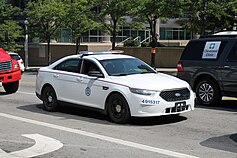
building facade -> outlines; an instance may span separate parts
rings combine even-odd
[[[158,22],[157,31],[160,40],[168,40],[166,41],[175,40],[189,40],[193,38],[191,33],[184,29],[179,25],[175,22],[179,19],[170,19],[165,22]],[[121,27],[116,39],[118,44],[119,43],[130,39],[133,40],[137,40],[141,42],[149,42],[151,37],[150,33],[150,29],[147,27],[144,29],[135,29],[128,27]],[[105,39],[110,39],[109,35],[100,30],[90,30],[82,35],[81,42],[82,43],[84,43],[105,42]],[[67,43],[72,43],[73,41],[73,34],[71,30],[67,28],[61,28],[57,30],[57,36],[55,40],[56,42]],[[33,0],[5,0],[6,3],[9,3],[22,9],[23,11],[26,6],[26,4],[30,1],[35,1]],[[19,19],[20,21],[24,21],[26,19]],[[23,18],[25,17],[20,17]],[[36,41],[38,40],[33,40]]]

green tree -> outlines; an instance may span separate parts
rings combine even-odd
[[[17,15],[20,14],[19,10],[20,9],[9,4],[6,4],[2,1],[0,1],[0,47],[2,47],[6,50],[13,51],[17,51],[19,48],[18,43],[17,45],[16,40],[22,36],[22,29],[19,25],[19,23],[13,18]]]
[[[71,1],[68,1],[66,5],[67,5],[67,17],[70,17],[65,19],[65,27],[67,27],[71,29],[73,34],[74,40],[74,41],[76,44],[76,53],[78,53],[80,44],[80,41],[82,34],[96,27],[96,23],[92,20],[92,14],[91,10],[93,9],[93,5],[92,4],[89,0],[85,0],[75,1],[69,0]]]
[[[183,0],[136,0],[139,1],[139,5],[136,8],[136,10],[134,16],[140,18],[140,20],[144,22],[149,24],[150,28],[151,36],[151,44],[152,48],[154,48],[158,45],[157,44],[158,37],[156,28],[158,19],[165,18],[174,18],[179,17],[182,12],[182,10]],[[154,66],[155,66],[155,53],[152,53],[151,58],[151,65]]]
[[[26,8],[26,14],[28,18],[27,18],[29,22],[29,25],[34,28],[34,30],[39,37],[41,41],[46,42],[47,42],[48,48],[48,63],[49,65],[52,61],[51,57],[50,42],[52,38],[53,38],[55,34],[57,29],[62,26],[63,22],[66,17],[66,13],[65,10],[67,9],[64,1],[58,0],[39,0],[35,2],[29,2]]]
[[[181,0],[139,0],[139,5],[136,10],[135,15],[135,16],[139,18],[146,23],[148,23],[150,28],[152,41],[152,45],[154,48],[157,44],[157,32],[156,27],[158,19],[165,18],[174,18],[179,17],[182,12],[182,7],[183,1]]]
[[[101,23],[104,27],[101,29],[105,29],[109,31],[112,36],[112,50],[114,50],[116,41],[116,37],[119,30],[120,26],[124,25],[124,16],[126,16],[130,15],[132,11],[137,5],[137,1],[135,0],[96,0],[96,4],[99,9],[98,14],[97,12],[97,17]]]
[[[237,1],[235,0],[186,0],[185,3],[184,7],[183,7],[188,18],[180,21],[183,26],[195,34],[198,34],[205,35],[207,31],[213,32],[214,31],[219,31],[224,29],[228,29],[232,28],[237,19],[235,19],[235,16],[237,12]]]

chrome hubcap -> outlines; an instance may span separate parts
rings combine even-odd
[[[199,88],[199,95],[202,101],[203,100],[204,102],[208,102],[212,100],[214,95],[214,91],[211,85],[207,83],[202,84]]]
[[[122,109],[121,105],[116,105],[115,108],[116,112],[119,113],[120,113]]]
[[[51,103],[52,103],[53,99],[52,96],[48,96],[48,102]]]

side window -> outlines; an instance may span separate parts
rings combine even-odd
[[[181,59],[184,60],[201,60],[203,52],[206,42],[207,41],[190,41],[186,47],[185,48],[182,54]]]
[[[235,44],[231,50],[227,59],[229,60],[227,61],[237,61],[237,43],[235,43]]]
[[[93,62],[88,60],[84,60],[83,63],[82,68],[82,72],[80,73],[84,74],[88,74],[88,72],[93,71],[97,71],[101,72],[98,66]]]
[[[81,60],[79,59],[69,59],[65,61],[56,66],[54,69],[57,70],[72,72],[80,73],[78,72],[80,72]]]
[[[227,43],[227,41],[221,41],[221,42],[218,49],[217,56],[216,54],[215,58],[203,58],[204,51],[205,47],[208,42],[211,43],[216,43],[220,41],[208,41],[202,40],[204,41],[190,41],[183,52],[181,58],[183,60],[209,60],[218,59],[218,58],[222,53]]]

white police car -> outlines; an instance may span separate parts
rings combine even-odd
[[[157,73],[154,69],[139,59],[130,56],[119,54],[113,54],[113,51],[102,51],[98,52],[84,52],[79,55],[73,55],[65,57],[46,67],[41,68],[38,73],[36,81],[36,94],[43,102],[45,109],[49,111],[55,111],[59,104],[69,103],[73,105],[78,105],[100,110],[107,114],[112,121],[118,123],[124,123],[128,121],[131,116],[142,117],[157,116],[164,115],[177,114],[189,111],[194,110],[194,94],[188,83],[175,77],[161,73]]]

